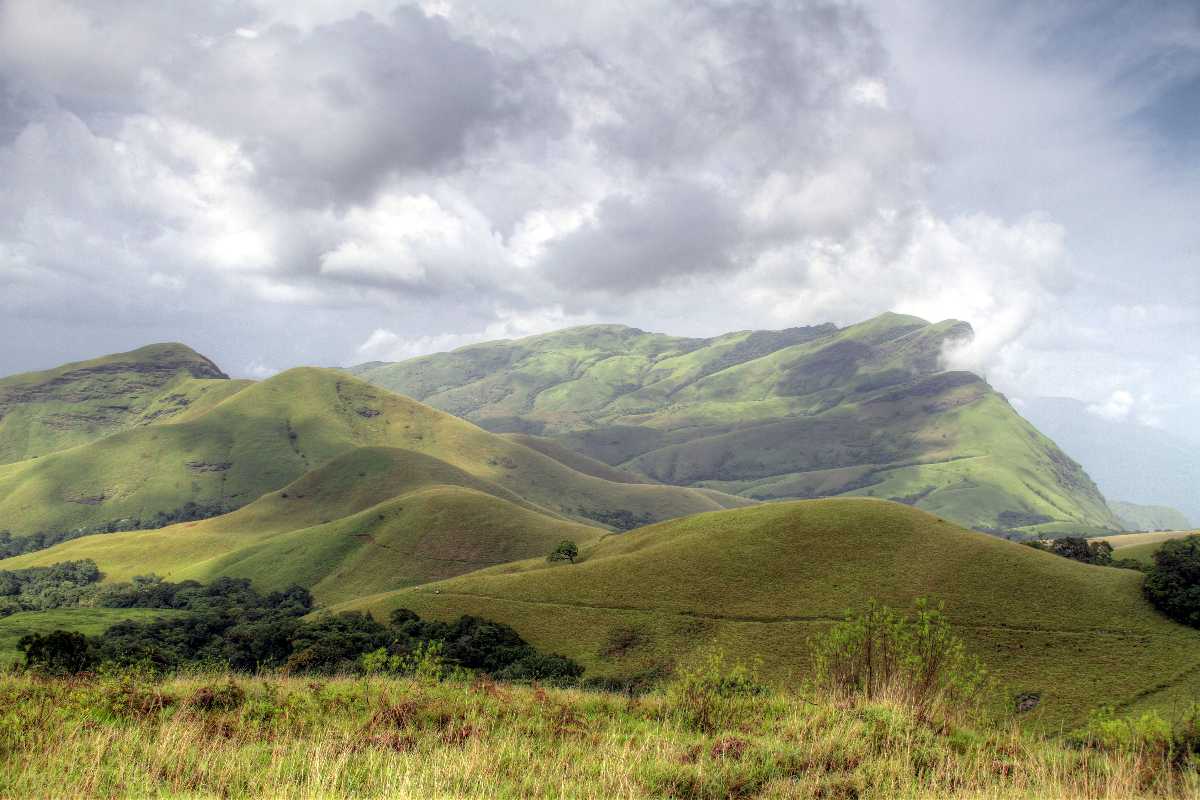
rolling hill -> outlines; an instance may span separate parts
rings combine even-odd
[[[1119,559],[1130,559],[1148,564],[1154,564],[1153,555],[1167,541],[1195,535],[1200,535],[1200,531],[1190,530],[1177,530],[1175,531],[1164,531],[1132,533],[1103,537],[1114,549],[1113,557]]]
[[[968,372],[942,371],[942,355],[947,345],[973,335],[968,324],[951,320],[935,324],[913,317],[889,314],[842,330],[832,325],[727,334],[709,339],[686,339],[610,325],[581,327],[513,341],[491,342],[393,364],[374,362],[350,370],[364,379],[463,417],[493,431],[537,437],[543,448],[554,444],[660,483],[715,489],[761,500],[859,494],[899,500],[976,528],[1039,534],[1070,531],[1101,532],[1120,528],[1098,490],[1079,465],[1027,422],[983,380]]]
[[[579,469],[555,459],[555,446],[532,447],[330,369],[298,368],[230,394],[223,401],[174,420],[130,427],[88,444],[0,466],[0,523],[11,558],[0,562],[9,569],[81,558],[94,558],[110,581],[152,572],[173,580],[251,577],[259,587],[281,588],[297,581],[312,589],[321,602],[332,602],[452,576],[490,565],[546,554],[565,537],[584,545],[618,528],[710,510],[747,505],[752,501],[710,490],[639,483],[607,466],[566,451],[561,454]]]
[[[2,569],[17,569],[85,558],[95,560],[108,580],[125,580],[150,571],[172,581],[193,579],[205,582],[221,576],[250,578],[260,590],[270,591],[298,583],[310,588],[320,603],[330,603],[380,591],[437,580],[500,563],[546,555],[564,537],[585,545],[606,534],[602,528],[569,520],[542,510],[507,490],[428,455],[397,448],[372,447],[352,450],[284,487],[226,515],[154,530],[85,536],[48,549],[1,561]]]
[[[1134,532],[1163,531],[1177,531],[1191,528],[1192,524],[1187,516],[1175,508],[1164,506],[1145,505],[1119,501],[1111,501],[1110,506],[1120,522],[1124,530]]]
[[[208,410],[180,422],[128,429],[83,446],[37,458],[0,466],[0,525],[16,539],[33,534],[153,527],[186,516],[209,516],[239,508],[360,447],[393,447],[429,455],[542,512],[583,521],[602,522],[615,513],[643,523],[746,503],[744,499],[709,491],[668,486],[620,483],[581,473],[532,448],[485,431],[466,421],[364,383],[336,370],[297,368],[245,388]]]
[[[95,441],[120,430],[169,421],[176,421],[209,408],[248,385],[248,381],[231,381],[213,362],[180,343],[156,344],[129,352],[68,364],[54,369],[0,378],[0,464],[11,463]]]
[[[365,609],[380,617],[401,606],[440,619],[468,613],[507,622],[536,646],[571,656],[598,674],[631,676],[675,662],[714,644],[741,658],[761,658],[764,677],[784,685],[803,678],[808,638],[851,609],[862,609],[872,599],[905,609],[921,595],[943,601],[949,618],[1010,693],[1038,692],[1040,721],[1048,726],[1078,720],[1101,702],[1128,709],[1167,704],[1200,688],[1200,633],[1168,621],[1142,599],[1140,573],[1082,564],[962,528],[912,508],[871,499],[840,498],[775,504],[697,515],[598,540],[575,565],[547,565],[543,559],[495,567],[442,582],[353,601],[338,608]]]

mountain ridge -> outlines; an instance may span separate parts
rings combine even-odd
[[[975,374],[944,369],[945,350],[974,336],[970,325],[957,319],[933,323],[912,316],[890,313],[842,329],[830,323],[768,331],[739,331],[706,338],[675,337],[620,325],[587,325],[519,339],[486,342],[395,363],[373,362],[348,369],[352,374],[476,422],[491,431],[538,436],[608,465],[661,483],[710,488],[763,500],[865,493],[911,503],[976,528],[1029,534],[1115,531],[1120,525],[1083,469],[1022,418],[1006,399]]]

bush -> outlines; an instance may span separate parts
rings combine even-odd
[[[727,667],[723,652],[713,650],[694,666],[683,668],[667,688],[668,703],[682,722],[704,733],[711,733],[728,728],[754,711],[758,705],[752,699],[764,692],[764,688],[757,680],[756,670],[740,662]]]
[[[572,541],[563,539],[546,559],[551,562],[562,561],[568,561],[573,564],[578,554],[578,546]]]
[[[968,656],[961,641],[953,632],[941,609],[931,609],[925,599],[918,599],[912,617],[903,617],[885,606],[872,604],[864,614],[847,616],[846,620],[811,642],[815,680],[819,685],[843,697],[859,696],[869,699],[885,696],[911,705],[919,719],[927,719],[932,712],[975,701],[987,679],[986,672],[975,658]]]
[[[1149,601],[1170,618],[1187,625],[1200,628],[1200,536],[1189,536],[1185,538],[1165,542],[1154,554],[1154,565],[1147,575],[1144,584],[1144,591]]]
[[[1047,545],[1043,545],[1038,549],[1044,549],[1057,555],[1084,563],[1103,566],[1111,566],[1113,562],[1112,554],[1114,549],[1106,541],[1086,539],[1078,536],[1068,536],[1055,539]]]
[[[194,693],[189,700],[189,705],[194,708],[207,711],[227,711],[235,709],[241,706],[245,700],[246,694],[242,687],[231,680],[221,686],[203,686]]]
[[[1071,733],[1067,740],[1077,746],[1104,751],[1130,753],[1150,758],[1175,767],[1195,766],[1200,752],[1200,705],[1193,705],[1172,723],[1153,711],[1134,717],[1118,718],[1111,708],[1103,708],[1092,714],[1086,726]]]
[[[74,674],[90,670],[97,661],[92,647],[87,637],[80,633],[58,630],[47,634],[30,634],[23,637],[18,641],[17,648],[23,653],[26,668],[47,674],[58,675]]]

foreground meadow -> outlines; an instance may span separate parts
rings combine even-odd
[[[241,677],[206,673],[158,680],[131,676],[48,678],[16,673],[0,677],[0,797],[241,797],[286,798],[352,797],[789,798],[1086,798],[1191,797],[1200,793],[1200,780],[1156,720],[1095,722],[1091,732],[1050,738],[1023,732],[1014,724],[937,715],[923,719],[903,702],[770,692],[722,693],[675,687],[639,698],[619,694],[498,684],[482,679]]]

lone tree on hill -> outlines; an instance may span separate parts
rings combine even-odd
[[[578,547],[572,540],[562,540],[548,557],[548,561],[554,562],[566,560],[573,564],[578,554]]]

